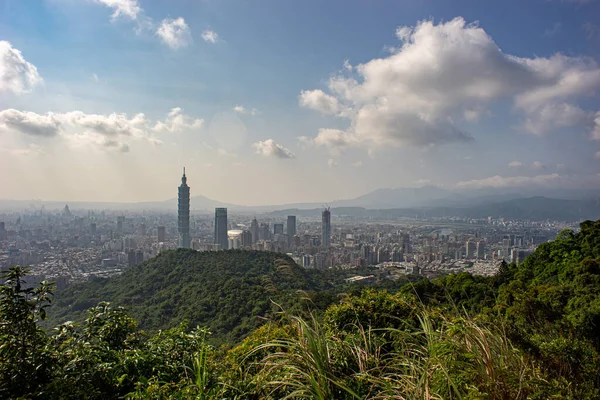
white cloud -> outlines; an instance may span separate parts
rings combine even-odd
[[[219,39],[219,35],[214,31],[209,29],[205,29],[201,35],[203,40],[210,43],[215,43],[220,40]]]
[[[350,64],[349,60],[345,59],[347,60],[344,60],[343,66],[346,70],[351,71],[353,70],[353,66]]]
[[[531,176],[522,176],[504,177],[497,175],[492,177],[467,181],[458,182],[456,187],[463,188],[470,188],[468,189],[489,187],[498,188],[532,186],[548,186],[556,184],[562,177],[558,174],[554,173],[555,174],[540,175],[529,177]]]
[[[96,82],[100,81],[99,80],[99,78],[97,74],[95,73],[92,74],[92,79]]]
[[[25,112],[14,109],[7,109],[0,112],[0,129],[4,131],[14,131],[28,135],[50,137],[55,136],[60,132],[61,126],[61,116],[50,113],[43,115],[31,112]]]
[[[169,112],[165,121],[158,121],[153,128],[154,131],[161,132],[178,132],[193,129],[201,129],[204,125],[204,119],[196,119],[184,114],[182,108],[176,107]]]
[[[553,104],[551,103],[534,109],[530,113],[523,125],[524,130],[536,135],[543,135],[554,128],[561,127],[586,126],[591,128],[593,124],[593,113],[587,112],[576,106],[567,103]]]
[[[534,161],[532,164],[532,168],[538,170],[547,169],[547,167],[546,165],[539,161]]]
[[[142,10],[137,0],[96,0],[97,2],[113,9],[113,13],[111,17],[113,20],[121,17],[125,17],[133,20],[137,19]]]
[[[543,36],[548,38],[553,36],[557,34],[561,29],[562,28],[562,24],[559,22],[555,22],[552,27],[553,28],[548,28],[544,30]]]
[[[259,112],[258,110],[254,108],[250,109],[246,109],[245,107],[240,105],[236,105],[233,109],[236,113],[250,115],[254,116],[259,114]]]
[[[509,167],[514,168],[522,167],[523,165],[523,163],[519,161],[513,161],[508,164]]]
[[[140,113],[130,117],[123,113],[99,114],[87,114],[81,111],[74,111],[63,113],[52,113],[40,114],[12,109],[0,111],[0,131],[10,132],[42,137],[60,137],[67,141],[69,145],[76,147],[83,147],[91,144],[101,148],[123,152],[129,151],[128,140],[143,140],[156,145],[163,142],[147,133],[149,123],[144,114]]]
[[[557,173],[549,174],[531,176],[520,176],[504,177],[498,175],[486,178],[459,182],[455,185],[459,188],[467,189],[490,188],[507,188],[530,187],[553,188],[574,188],[593,187],[600,184],[600,174],[596,175],[585,175],[577,176],[570,174],[566,174],[562,175]]]
[[[162,21],[156,32],[163,42],[173,49],[177,49],[188,45],[192,42],[191,33],[189,27],[185,22],[184,18],[180,17],[176,19],[171,19],[167,18]]]
[[[490,36],[477,24],[467,24],[463,18],[456,18],[448,22],[436,24],[432,20],[421,21],[415,27],[399,27],[395,35],[403,42],[400,47],[390,55],[355,66],[351,74],[334,76],[329,81],[329,94],[320,90],[300,92],[300,104],[327,114],[339,114],[349,119],[349,127],[344,131],[363,147],[425,147],[443,143],[471,141],[471,135],[452,122],[457,113],[464,115],[466,120],[478,119],[491,103],[498,100],[513,100],[516,112],[524,114],[528,131],[541,134],[558,127],[581,125],[588,126],[590,114],[572,103],[579,97],[592,94],[600,88],[600,69],[592,59],[581,57],[570,57],[559,54],[548,57],[523,58],[503,53]]]
[[[264,141],[259,141],[252,144],[252,146],[255,150],[257,154],[268,157],[273,157],[283,159],[290,159],[295,158],[295,154],[288,149],[281,145],[276,143],[273,139],[268,139]]]
[[[600,140],[600,111],[599,111],[595,114],[592,132],[591,138],[596,140]]]
[[[314,110],[318,111],[324,114],[329,114],[333,115],[339,113],[340,109],[340,106],[338,102],[338,99],[333,96],[326,94],[321,90],[306,90],[302,91],[299,97],[299,104],[304,107],[310,108]]]
[[[338,165],[338,164],[335,160],[330,158],[327,163],[329,168],[337,167]]]
[[[35,66],[24,59],[21,53],[18,49],[12,47],[11,43],[7,41],[0,41],[0,92],[11,92],[17,94],[26,93],[32,91],[35,86],[43,81]]]

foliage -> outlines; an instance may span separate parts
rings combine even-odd
[[[280,254],[255,252],[224,252],[199,255],[189,251],[168,252],[120,279],[100,282],[81,288],[86,294],[67,293],[60,301],[79,305],[87,294],[93,300],[105,294],[123,300],[134,294],[141,296],[131,307],[132,317],[120,306],[102,302],[90,307],[82,323],[63,322],[49,336],[39,325],[53,294],[49,283],[43,282],[36,288],[25,288],[23,278],[28,270],[14,267],[4,273],[0,294],[0,398],[89,399],[268,399],[291,398],[344,399],[366,398],[383,399],[592,399],[600,397],[600,326],[600,221],[583,223],[579,232],[563,231],[554,242],[543,245],[521,265],[502,265],[496,277],[482,278],[463,273],[407,285],[394,293],[378,289],[356,290],[343,286],[344,294],[322,314],[314,300],[325,306],[337,293],[315,279],[326,275],[309,274]],[[187,324],[186,314],[198,318],[196,302],[208,301],[243,320],[249,330],[254,309],[264,319],[241,341],[239,332],[228,337],[238,345],[216,347],[209,342],[210,329]],[[168,321],[179,321],[175,327],[151,333],[139,329],[136,318],[148,314],[145,321],[161,321],[167,307],[173,307]],[[214,313],[204,324],[219,330],[239,326],[225,321],[221,313]],[[243,297],[248,296],[251,308],[237,313],[232,307],[244,307]],[[205,291],[202,297],[194,297],[187,286]],[[203,281],[199,279],[213,279],[227,289]],[[180,307],[191,307],[192,312],[181,313]],[[171,297],[153,305],[154,298]],[[314,294],[319,292],[328,294],[322,299]],[[264,308],[256,305],[265,300]]]

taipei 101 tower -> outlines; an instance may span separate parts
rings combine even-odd
[[[178,246],[181,248],[190,248],[189,221],[190,199],[190,189],[187,183],[187,179],[185,173],[185,167],[183,170],[182,182],[178,189],[178,227],[179,239]]]

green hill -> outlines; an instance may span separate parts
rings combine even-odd
[[[287,310],[294,309],[299,297],[297,290],[328,290],[328,286],[320,271],[310,271],[296,265],[290,257],[279,253],[235,250],[216,252],[199,252],[191,250],[180,249],[161,253],[157,257],[132,268],[118,277],[96,280],[80,285],[75,285],[57,293],[49,314],[51,323],[59,323],[68,320],[82,320],[86,310],[102,301],[108,301],[117,306],[125,306],[143,329],[153,330],[170,328],[187,319],[192,327],[198,325],[209,327],[215,338],[230,342],[236,342],[261,324],[262,319],[270,316],[279,309],[272,302],[285,305]]]

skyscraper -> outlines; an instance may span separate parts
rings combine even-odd
[[[259,241],[259,226],[257,221],[256,218],[254,218],[251,223],[250,230],[251,236],[251,240],[252,244],[253,244]]]
[[[283,223],[276,223],[273,225],[274,229],[273,234],[276,235],[283,235]]]
[[[323,247],[328,248],[330,247],[331,231],[331,215],[329,207],[328,207],[323,210],[322,215],[322,234],[321,243]]]
[[[292,239],[296,234],[296,216],[288,216],[287,219],[287,231],[288,241],[290,241],[290,243]]]
[[[187,183],[187,179],[185,173],[185,168],[183,168],[182,182],[178,190],[178,224],[179,242],[178,244],[180,248],[190,248],[189,221],[190,197],[190,189]]]
[[[221,249],[224,250],[228,249],[228,238],[227,233],[228,229],[227,216],[227,208],[216,208],[215,211],[214,236],[214,243],[221,245]]]

